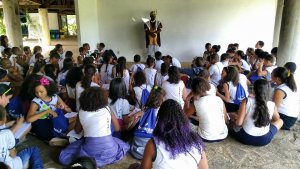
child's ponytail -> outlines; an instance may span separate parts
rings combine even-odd
[[[269,85],[267,81],[263,79],[258,79],[260,80],[255,81],[254,86],[255,100],[256,106],[254,110],[253,117],[255,126],[258,127],[262,127],[266,126],[270,124],[270,118],[269,111],[267,106],[267,102],[269,93]]]
[[[84,70],[84,74],[83,78],[81,82],[82,87],[85,89],[89,88],[91,84],[92,80],[92,78],[95,74],[96,72],[96,68],[92,65],[86,65]]]
[[[294,75],[289,71],[288,70],[288,74],[285,84],[286,82],[286,84],[293,92],[297,92],[297,88],[296,83],[294,77]]]
[[[283,67],[278,67],[274,69],[272,73],[272,76],[279,78],[281,82],[286,84],[293,92],[296,92],[297,90],[297,88],[295,80],[293,74],[285,68]]]

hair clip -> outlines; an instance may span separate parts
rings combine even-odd
[[[158,89],[158,86],[155,86],[153,87],[155,91],[156,90]]]
[[[82,167],[82,165],[78,163],[76,163],[71,166],[72,168],[75,167]]]
[[[291,73],[289,70],[288,73],[287,77],[290,77]]]
[[[46,86],[48,86],[50,84],[49,79],[45,78],[47,77],[42,77],[39,81],[41,85]]]

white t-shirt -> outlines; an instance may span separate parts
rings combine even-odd
[[[231,82],[227,82],[229,94],[230,96],[230,102],[228,103],[234,103],[235,97],[236,99],[236,94],[237,86],[233,86],[235,85],[230,81]]]
[[[139,66],[143,71],[145,69],[145,65],[141,63],[137,63],[139,64],[134,64],[130,67],[130,71],[133,73],[135,73],[137,70]]]
[[[265,69],[267,72],[266,79],[267,81],[271,81],[272,79],[271,78],[271,74],[274,69],[278,67],[275,65],[273,66],[265,67]]]
[[[34,53],[30,59],[29,63],[30,67],[32,64],[33,66],[36,60],[35,59],[35,55]]]
[[[225,122],[224,115],[224,104],[221,98],[216,96],[217,95],[208,95],[206,96],[201,97],[197,100],[194,100],[195,110],[196,108],[196,113],[199,118],[198,134],[203,138],[207,140],[218,140],[226,138],[228,134],[228,130]]]
[[[247,63],[248,62],[243,59],[241,59],[242,64],[241,67],[243,69],[249,71],[251,71],[251,68],[250,65]]]
[[[300,106],[299,103],[299,97],[297,93],[298,92],[294,92],[285,84],[280,84],[276,89],[276,90],[280,90],[284,92],[285,94],[285,96],[282,101],[278,107],[278,112],[287,116],[297,118],[299,115]]]
[[[96,111],[90,112],[85,111],[81,110],[79,112],[79,119],[83,129],[84,137],[102,137],[106,136],[111,135],[111,115],[109,109],[109,107],[105,107],[107,108],[102,108]]]
[[[177,67],[180,68],[181,68],[181,64],[179,60],[173,57],[172,58],[172,65]]]
[[[264,127],[256,127],[254,124],[253,114],[256,106],[255,99],[256,98],[253,98],[249,97],[247,102],[246,109],[246,115],[243,122],[242,126],[245,132],[252,136],[261,136],[267,134],[269,131],[270,125],[268,125]],[[267,105],[269,112],[270,119],[272,119],[272,117],[274,113],[275,107],[275,103],[268,100]]]
[[[133,89],[135,93],[135,97],[138,103],[137,102],[136,107],[140,107],[139,104],[140,103],[143,89],[147,88],[147,89],[149,92],[150,94],[152,87],[149,85],[144,84],[138,87],[137,86],[133,88]]]
[[[160,72],[159,71],[156,75],[156,83],[158,86],[162,86],[163,82],[167,80],[169,77],[168,75],[162,76]]]
[[[165,91],[166,92],[165,99],[165,100],[170,99],[172,99],[176,101],[183,107],[184,105],[183,95],[183,91],[185,87],[185,86],[182,80],[180,80],[178,84],[174,84],[174,83],[171,84],[170,82],[166,81],[163,83],[162,87]]]
[[[229,61],[223,61],[221,62],[225,68],[226,67],[229,65]]]
[[[17,63],[16,58],[17,56],[13,54],[12,54],[9,59],[13,67],[14,65],[15,67],[15,60],[16,62],[16,66],[18,69],[18,70],[22,76],[24,74],[23,69],[23,67]]]
[[[111,104],[111,99],[109,99],[109,106],[111,110],[115,115],[117,119],[122,119],[122,116],[125,115],[129,114],[130,112],[130,105],[128,101],[129,100],[119,98],[114,104]]]
[[[107,64],[103,64],[101,67],[100,72],[101,80],[100,78],[101,82],[101,83],[105,84],[109,84],[112,79],[112,70],[114,66],[115,65],[109,64],[108,67]],[[107,71],[106,69],[106,65],[107,67]]]
[[[220,62],[218,62],[210,66],[209,71],[212,84],[216,86],[216,87],[218,86],[219,82],[221,79],[221,74],[224,67],[222,63]]]
[[[211,82],[210,85],[210,90],[205,93],[208,95],[216,95],[216,88]]]
[[[77,81],[75,92],[76,90],[76,110],[79,111],[80,104],[79,102],[79,98],[81,94],[84,90],[84,88],[80,85],[82,85],[80,80],[78,83]],[[91,82],[90,87],[100,87],[99,85],[93,82]]]
[[[199,152],[196,148],[192,147],[191,151],[188,152],[190,153],[183,154],[185,153],[178,154],[176,157],[176,159],[171,159],[170,156],[171,156],[170,152],[165,149],[165,144],[162,142],[158,143],[160,144],[156,144],[156,157],[152,164],[153,164],[153,169],[184,169],[182,168],[191,169],[198,169],[198,164],[200,163],[201,155],[203,150],[200,151],[202,152]]]
[[[155,82],[155,77],[157,70],[153,68],[146,68],[145,67],[144,72],[146,79],[146,84],[152,86],[150,87],[154,86]]]
[[[4,130],[0,130],[0,162],[3,162],[9,166],[10,166],[11,169],[22,169],[23,167],[22,161],[20,157],[17,156],[13,158],[8,154],[10,154],[9,150],[13,149],[15,146],[15,138],[11,130],[7,129],[2,129]]]
[[[159,73],[161,70],[161,64],[165,62],[162,60],[156,60],[155,63],[155,68]]]
[[[129,72],[126,68],[123,73],[123,79],[125,83],[127,91],[129,90],[130,76]]]

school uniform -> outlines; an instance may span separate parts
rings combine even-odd
[[[269,144],[277,132],[277,128],[272,124],[271,123],[263,127],[256,127],[254,123],[256,119],[253,119],[253,115],[256,107],[255,98],[248,97],[246,107],[246,115],[244,119],[244,121],[241,128],[235,128],[234,137],[238,140],[244,144],[248,145],[259,146],[263,146]],[[275,108],[275,103],[270,101],[267,102],[268,111],[270,119],[271,120],[273,116]]]
[[[181,106],[183,109],[184,104],[183,95],[183,90],[185,87],[185,86],[182,80],[180,80],[177,84],[173,83],[168,82],[170,81],[165,81],[162,86],[162,87],[165,91],[166,92],[165,99],[165,100],[170,99],[177,101]]]
[[[180,169],[184,168],[189,169],[198,169],[198,164],[199,164],[202,157],[202,156],[203,149],[202,148],[200,153],[195,147],[192,147],[189,153],[182,153],[177,155],[175,159],[171,159],[171,154],[167,149],[166,151],[165,145],[164,143],[160,141],[161,142],[157,141],[154,137],[154,145],[156,153],[156,157],[152,163],[152,168],[155,169]]]
[[[277,86],[275,90],[281,90],[285,95],[282,101],[278,107],[278,111],[281,119],[282,119],[284,123],[282,129],[290,129],[296,122],[298,118],[299,114],[300,105],[299,104],[299,97],[297,93],[292,91],[286,84],[282,84],[278,86]]]
[[[79,117],[83,130],[84,136],[83,138],[72,143],[61,151],[59,158],[60,163],[66,166],[79,157],[86,156],[95,158],[98,167],[102,167],[102,166],[118,162],[125,156],[129,149],[129,145],[118,138],[112,137],[111,128],[111,115],[108,107],[105,107],[93,112],[90,112],[82,110],[79,111]]]
[[[151,86],[152,87],[154,86],[155,82],[155,78],[157,71],[156,69],[152,68],[146,68],[145,67],[144,72],[146,79],[146,84]]]

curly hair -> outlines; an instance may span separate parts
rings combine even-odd
[[[175,66],[171,66],[168,71],[168,75],[169,77],[167,81],[171,83],[178,84],[180,80],[179,69]]]
[[[111,82],[109,88],[109,98],[111,99],[111,103],[109,104],[113,105],[119,98],[124,99],[126,99],[127,92],[126,87],[126,85],[123,79],[124,78],[114,78]]]
[[[158,86],[154,86],[151,91],[149,95],[148,99],[145,105],[145,107],[150,108],[159,108],[163,101],[164,97],[166,94],[164,90],[162,90],[164,89]]]
[[[201,153],[204,147],[201,137],[195,132],[190,128],[190,124],[188,119],[178,102],[171,99],[168,99],[162,103],[158,112],[157,119],[157,124],[153,132],[153,137],[158,143],[163,142],[165,145],[165,149],[171,153],[170,158],[175,159],[177,155],[182,153],[186,154],[190,152],[193,146]]]
[[[255,121],[254,123],[256,127],[263,127],[269,125],[271,121],[270,122],[270,118],[269,111],[267,106],[267,102],[269,99],[269,95],[270,87],[268,82],[264,79],[258,79],[260,80],[256,80],[254,84],[254,89],[256,106],[254,110],[253,117],[253,118]]]
[[[66,76],[66,84],[70,86],[71,88],[75,88],[77,83],[77,82],[81,81],[83,76],[83,72],[82,72],[81,68],[77,67],[74,67],[70,69]]]
[[[108,101],[106,92],[102,89],[99,87],[92,87],[85,89],[81,94],[79,98],[80,105],[80,109],[84,110],[85,111],[96,111],[108,105]]]
[[[31,98],[32,98],[36,97],[35,92],[36,87],[42,85],[40,82],[41,78],[48,78],[44,76],[36,75],[38,76],[33,76],[31,83],[29,85],[29,94]],[[58,93],[58,88],[55,82],[51,80],[47,79],[49,80],[49,85],[43,85],[45,88],[47,92],[47,95],[51,97]]]

